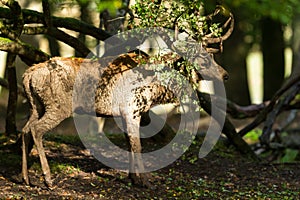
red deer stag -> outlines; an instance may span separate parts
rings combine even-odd
[[[149,187],[148,175],[144,173],[140,173],[144,167],[144,165],[140,154],[142,150],[139,135],[139,131],[141,114],[146,112],[154,105],[174,102],[174,93],[155,79],[152,83],[144,86],[141,82],[138,87],[130,91],[126,95],[130,101],[126,102],[121,99],[117,99],[118,104],[113,107],[111,102],[116,101],[113,96],[111,91],[115,90],[117,86],[116,83],[119,79],[124,79],[129,71],[139,65],[140,61],[140,55],[136,53],[129,53],[120,55],[112,61],[107,63],[105,58],[95,60],[76,58],[66,58],[56,57],[44,62],[35,65],[26,70],[23,76],[23,85],[31,107],[31,114],[29,119],[22,131],[22,176],[26,184],[29,184],[27,165],[28,141],[25,139],[27,134],[31,133],[39,155],[45,183],[48,187],[52,186],[50,171],[42,141],[43,135],[55,127],[68,117],[72,116],[73,110],[72,102],[74,91],[74,85],[80,69],[83,68],[102,74],[94,82],[98,85],[95,93],[95,105],[93,108],[97,115],[104,116],[121,116],[125,124],[128,141],[131,152],[129,156],[130,177],[134,183],[138,183]],[[227,72],[213,60],[209,53],[202,47],[200,52],[201,56],[194,59],[200,69],[196,68],[192,71],[194,82],[201,80],[199,75],[203,76],[207,79],[216,79],[220,80],[227,79]],[[74,110],[87,113],[91,111],[84,110],[80,107]],[[182,58],[178,57],[173,58],[172,64]],[[208,58],[210,62],[204,62],[203,58]],[[141,59],[148,60],[150,58],[145,56]],[[131,81],[139,82],[142,80],[132,80]],[[83,93],[89,89],[80,91]],[[184,71],[181,66],[180,71]],[[233,30],[230,28],[229,33]]]

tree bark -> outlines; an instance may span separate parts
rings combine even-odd
[[[89,7],[90,1],[86,1],[82,2],[83,1],[77,1],[80,6],[80,10],[81,14],[80,17],[81,21],[85,22],[89,24],[91,23],[91,19],[89,13]],[[84,44],[86,44],[86,39],[85,34],[84,34],[80,32],[79,31],[79,35],[78,37],[79,41],[80,41]],[[75,49],[75,57],[82,57],[83,55]]]
[[[16,54],[9,52],[7,56],[6,66],[8,79],[9,93],[8,104],[7,109],[6,124],[5,131],[6,135],[17,134],[16,119],[16,111],[18,96],[18,92],[17,81],[16,72],[15,61],[17,54]],[[14,40],[18,40],[22,32],[22,31],[24,24],[22,12],[21,8],[17,1],[12,0],[6,1],[8,0],[1,0],[1,3],[9,7],[13,15],[13,25],[11,29],[12,30],[8,30],[8,35]]]
[[[7,38],[0,37],[0,50],[13,53],[16,54],[18,54],[22,60],[24,62],[28,65],[32,65],[33,63],[37,63],[42,62],[49,59],[50,57],[49,55],[27,44],[18,42],[17,41],[13,41]]]
[[[228,71],[229,75],[229,80],[225,83],[226,91],[227,98],[241,105],[250,105],[250,96],[247,78],[246,57],[248,53],[249,49],[249,45],[245,44],[244,39],[244,34],[243,30],[239,26],[240,21],[239,12],[234,12],[236,13],[235,18],[235,28],[232,34],[229,39],[224,42],[224,52],[216,57],[218,61],[222,66],[224,68]]]
[[[291,76],[293,77],[299,75],[300,73],[300,14],[295,14],[295,17],[293,18],[292,27],[293,31],[292,42],[293,60],[292,61],[292,72]]]
[[[284,42],[283,35],[282,24],[269,18],[265,18],[261,20],[262,39],[261,44],[263,56],[263,80],[264,90],[263,97],[264,101],[271,99],[272,97],[281,86],[283,82],[284,78],[284,63],[285,65],[284,56]]]
[[[16,111],[18,96],[17,80],[16,73],[16,69],[15,64],[16,54],[8,53],[7,58],[7,64],[6,66],[8,83],[9,89],[9,93],[7,109],[6,123],[5,132],[6,136],[14,134],[17,134],[16,119]]]

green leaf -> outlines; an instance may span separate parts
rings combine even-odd
[[[284,163],[296,161],[295,160],[299,152],[299,150],[291,149],[285,149],[285,154],[281,159],[280,161]]]

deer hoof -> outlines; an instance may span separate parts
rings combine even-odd
[[[145,173],[141,174],[137,174],[131,173],[130,175],[131,181],[132,179],[133,184],[143,187],[151,189],[155,190],[155,186],[150,183],[152,182],[150,182],[152,178],[150,174]]]
[[[53,186],[51,178],[50,180],[45,179],[45,185],[46,185],[48,189],[52,190],[53,189],[52,184]]]
[[[23,179],[22,177],[23,181],[26,185],[30,185],[29,178],[27,177],[23,177]]]

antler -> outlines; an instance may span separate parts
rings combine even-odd
[[[218,53],[220,50],[222,53],[223,49],[223,41],[229,38],[229,37],[233,31],[234,25],[234,18],[232,13],[230,11],[229,13],[229,17],[225,23],[223,24],[222,29],[227,31],[225,34],[220,37],[213,37],[213,33],[210,33],[202,37],[202,44],[205,49],[206,47],[207,52],[212,53]],[[212,20],[212,18],[218,14],[219,14],[222,9],[224,10],[224,7],[220,6],[216,8],[215,12],[205,17],[207,18],[205,19]],[[219,44],[219,48],[215,48],[209,47],[207,46],[211,44]],[[229,28],[227,29],[227,28],[229,25]]]

